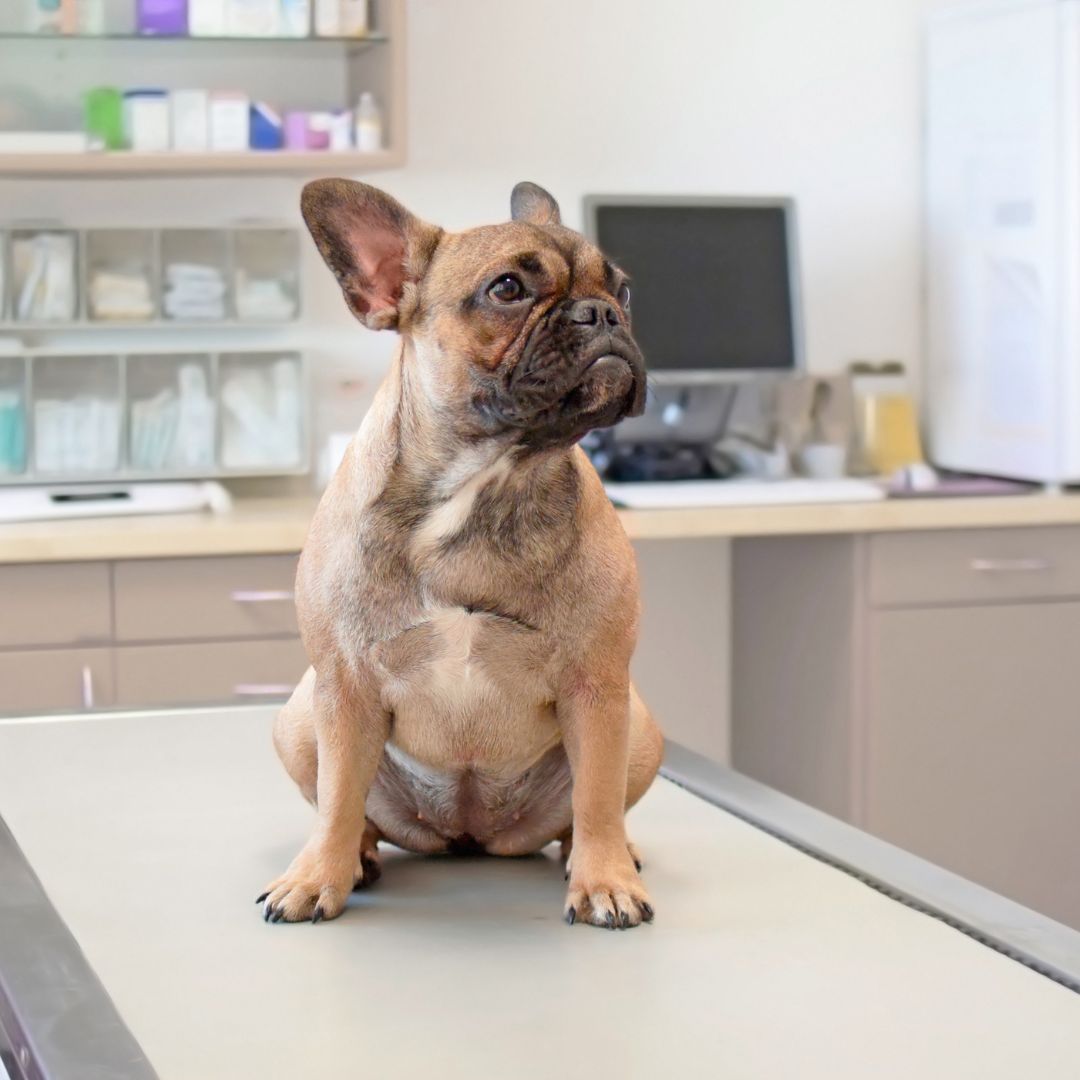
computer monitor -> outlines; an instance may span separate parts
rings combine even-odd
[[[794,203],[791,199],[747,199],[696,197],[587,196],[585,202],[586,233],[630,277],[632,325],[653,381],[686,383],[724,381],[749,375],[790,371],[804,366]]]

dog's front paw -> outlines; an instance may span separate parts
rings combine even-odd
[[[256,900],[262,907],[263,918],[269,922],[286,921],[290,922],[305,921],[316,923],[323,919],[334,919],[344,910],[348,896],[363,875],[363,870],[354,851],[350,857],[338,857],[322,851],[305,849],[297,856],[284,874],[273,882]]]
[[[625,929],[653,920],[654,912],[630,854],[624,847],[609,854],[574,851],[571,867],[570,880],[564,914],[568,923],[572,924],[579,920],[610,929]]]

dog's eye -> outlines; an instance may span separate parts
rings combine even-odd
[[[519,278],[510,273],[499,278],[488,287],[488,296],[500,303],[513,303],[523,300],[526,295],[525,286]]]
[[[619,286],[616,296],[617,301],[624,310],[629,310],[630,306],[631,294],[629,286],[624,283]]]

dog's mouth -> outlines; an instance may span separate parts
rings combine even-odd
[[[606,352],[587,364],[580,383],[569,392],[560,404],[562,410],[577,414],[586,413],[605,408],[613,402],[620,402],[624,407],[620,408],[621,415],[626,415],[632,408],[636,379],[631,361],[618,353]]]
[[[475,399],[480,413],[488,418],[487,430],[515,429],[524,433],[524,442],[531,446],[571,445],[592,429],[612,426],[627,416],[640,415],[645,404],[645,370],[642,356],[626,327],[582,326],[559,318],[555,311],[552,318],[537,326],[514,367],[487,383]]]

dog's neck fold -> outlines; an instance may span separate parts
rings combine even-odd
[[[430,488],[434,502],[449,499],[459,492],[492,481],[503,482],[511,473],[517,482],[540,479],[544,472],[557,467],[571,452],[570,448],[541,454],[523,454],[518,431],[483,437],[461,434],[457,409],[440,400],[433,373],[437,370],[439,358],[423,354],[426,344],[405,337],[392,376],[399,380],[399,424],[396,466],[404,477]]]

